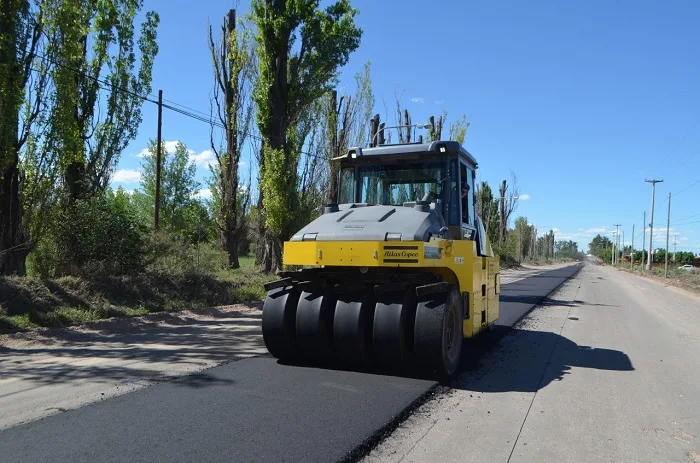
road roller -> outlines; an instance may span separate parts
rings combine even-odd
[[[338,163],[338,203],[324,205],[324,213],[297,232],[283,246],[283,271],[277,272],[278,279],[264,285],[267,293],[263,308],[262,328],[265,345],[271,355],[283,362],[365,368],[369,366],[396,371],[411,371],[443,378],[453,376],[460,362],[464,340],[490,328],[498,320],[500,281],[498,257],[494,257],[483,223],[476,213],[475,173],[478,166],[476,159],[457,141],[434,141],[429,143],[413,143],[352,148],[332,161]]]

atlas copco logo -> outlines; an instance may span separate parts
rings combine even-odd
[[[384,258],[405,258],[403,259],[418,258],[418,251],[405,251],[384,250]]]

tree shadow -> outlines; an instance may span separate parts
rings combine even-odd
[[[223,315],[204,320],[164,314],[148,319],[123,319],[100,330],[101,321],[91,326],[89,331],[73,329],[46,330],[28,344],[19,341],[0,347],[0,379],[19,379],[27,382],[27,390],[50,384],[80,383],[86,381],[109,384],[146,380],[171,380],[179,375],[165,375],[175,363],[184,371],[200,370],[203,365],[218,364],[254,356],[267,355],[260,328],[260,313],[229,312],[226,319]],[[205,372],[199,372],[178,380],[181,386],[204,387],[218,383]]]
[[[561,381],[575,369],[582,368],[624,372],[634,370],[631,360],[625,353],[617,350],[581,345],[557,333],[501,327],[485,336],[465,342],[459,375],[448,384],[451,388],[480,392],[534,392],[545,387],[553,381]]]

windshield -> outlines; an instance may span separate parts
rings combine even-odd
[[[401,205],[406,202],[416,201],[425,199],[431,202],[440,203],[441,182],[445,177],[445,163],[422,163],[395,165],[386,165],[364,166],[358,168],[358,177],[360,202],[372,204],[393,205]],[[431,198],[426,197],[427,193],[433,193]]]

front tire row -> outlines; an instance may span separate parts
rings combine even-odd
[[[306,362],[317,363],[334,363],[344,366],[365,368],[376,367],[393,371],[416,370],[420,373],[445,379],[455,374],[459,364],[463,345],[461,297],[457,289],[451,285],[447,291],[417,298],[413,289],[402,292],[390,292],[375,296],[371,289],[336,293],[328,289],[301,290],[294,285],[269,290],[263,307],[262,326],[264,342],[271,355],[286,363]]]

